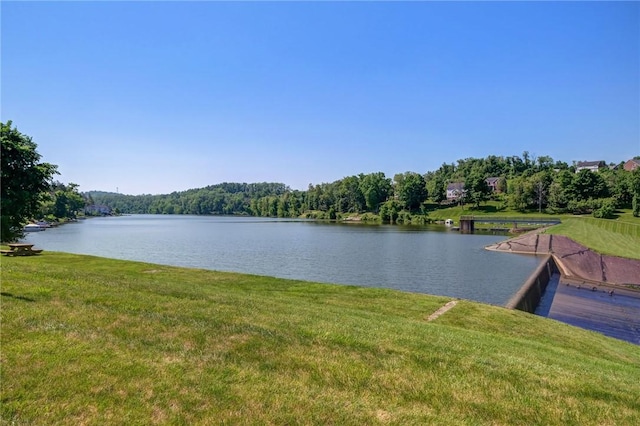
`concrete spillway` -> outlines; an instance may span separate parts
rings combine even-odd
[[[616,338],[640,345],[640,292],[623,289],[561,282],[557,288],[547,317],[553,319],[582,328],[592,330]]]
[[[530,312],[582,328],[599,332],[606,335],[640,345],[640,261],[607,256],[596,253],[565,237],[534,233],[530,233],[486,248],[492,250],[533,254],[547,254],[546,258],[532,274],[505,307]]]

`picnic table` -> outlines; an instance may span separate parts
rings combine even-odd
[[[34,244],[22,243],[11,243],[7,245],[9,246],[10,250],[1,250],[0,252],[6,256],[29,256],[38,254],[42,252],[42,249],[33,249]]]

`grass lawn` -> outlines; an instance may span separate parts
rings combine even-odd
[[[548,217],[552,218],[559,217],[566,217],[571,215],[553,215],[544,212],[540,213],[536,211],[522,212],[506,207],[502,203],[495,201],[487,201],[477,208],[470,204],[459,205],[443,206],[436,204],[429,204],[426,206],[429,218],[436,220],[445,220],[449,218],[458,221],[460,216],[468,215],[483,216],[485,215],[515,218],[540,217]]]
[[[600,253],[616,256],[629,258],[640,259],[640,220],[633,221],[627,218],[618,221],[614,220],[600,219],[585,217],[564,218],[562,223],[551,228],[546,231],[548,233],[568,236],[575,241]]]
[[[433,322],[425,319],[451,299],[379,289],[319,284],[255,276],[186,269],[60,253],[45,252],[37,257],[1,258],[1,424],[103,425],[108,424],[304,424],[367,425],[375,424],[640,425],[640,347],[554,321],[507,309],[463,301]]]

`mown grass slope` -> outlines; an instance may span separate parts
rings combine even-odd
[[[600,219],[585,217],[575,217],[571,218],[564,218],[561,224],[555,226],[550,228],[546,232],[552,234],[564,235],[579,243],[600,253],[609,255],[629,258],[640,259],[640,220],[633,221],[629,219],[623,220],[616,220]]]
[[[425,318],[451,299],[447,298],[349,286],[338,286],[218,272],[194,270],[68,254],[46,252],[41,256],[25,258],[2,258],[1,332],[2,392],[1,418],[3,424],[128,424],[399,424],[640,425],[640,347],[520,312],[464,301],[432,323]]]

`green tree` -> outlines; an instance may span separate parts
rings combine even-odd
[[[530,204],[531,204],[534,197],[532,185],[528,179],[522,176],[520,176],[512,180],[509,185],[509,203],[511,207],[519,211],[525,211]]]
[[[1,238],[3,242],[14,241],[23,235],[22,231],[23,223],[37,214],[40,204],[46,196],[53,176],[57,173],[55,165],[40,162],[41,156],[37,151],[37,146],[30,137],[19,132],[16,128],[12,128],[12,121],[5,123],[0,123],[1,154]]]
[[[340,212],[358,213],[365,209],[365,199],[360,187],[359,177],[355,176],[350,176],[342,179],[339,183],[337,190],[337,201]]]
[[[631,182],[632,198],[633,196],[632,203],[632,212],[634,217],[640,217],[640,168],[636,168],[632,173]]]
[[[586,200],[590,198],[600,198],[608,196],[608,190],[605,182],[602,176],[598,172],[594,172],[584,169],[575,174],[571,187],[571,198],[578,200]]]
[[[428,172],[427,177],[428,177],[426,186],[428,194],[435,203],[440,203],[446,199],[446,180],[443,173],[439,172],[429,173]]]
[[[507,191],[507,181],[506,177],[502,176],[498,178],[497,184],[497,188],[496,188],[499,193],[506,193]]]
[[[399,202],[395,200],[387,200],[380,208],[380,216],[381,220],[385,222],[394,223],[398,217],[399,212],[401,209]]]
[[[465,199],[466,201],[474,204],[477,209],[480,205],[480,203],[487,200],[491,192],[484,175],[477,169],[471,172],[466,178],[464,183],[466,192]]]
[[[411,211],[417,208],[426,200],[427,196],[426,184],[423,176],[414,172],[406,172],[403,174],[396,174],[394,177],[394,190],[398,200],[405,208]]]
[[[530,184],[533,191],[534,196],[534,200],[537,206],[539,212],[541,212],[543,207],[546,207],[549,190],[552,180],[551,174],[547,171],[543,171],[535,174],[529,178]]]
[[[386,178],[383,172],[378,172],[365,175],[360,175],[360,187],[363,194],[368,211],[376,212],[377,214],[380,204],[386,201],[391,191],[391,186],[390,179]]]
[[[572,184],[575,174],[566,169],[560,171],[554,175],[553,180],[549,187],[548,194],[548,205],[551,211],[556,212],[561,212],[565,211],[569,203],[571,196]]]

